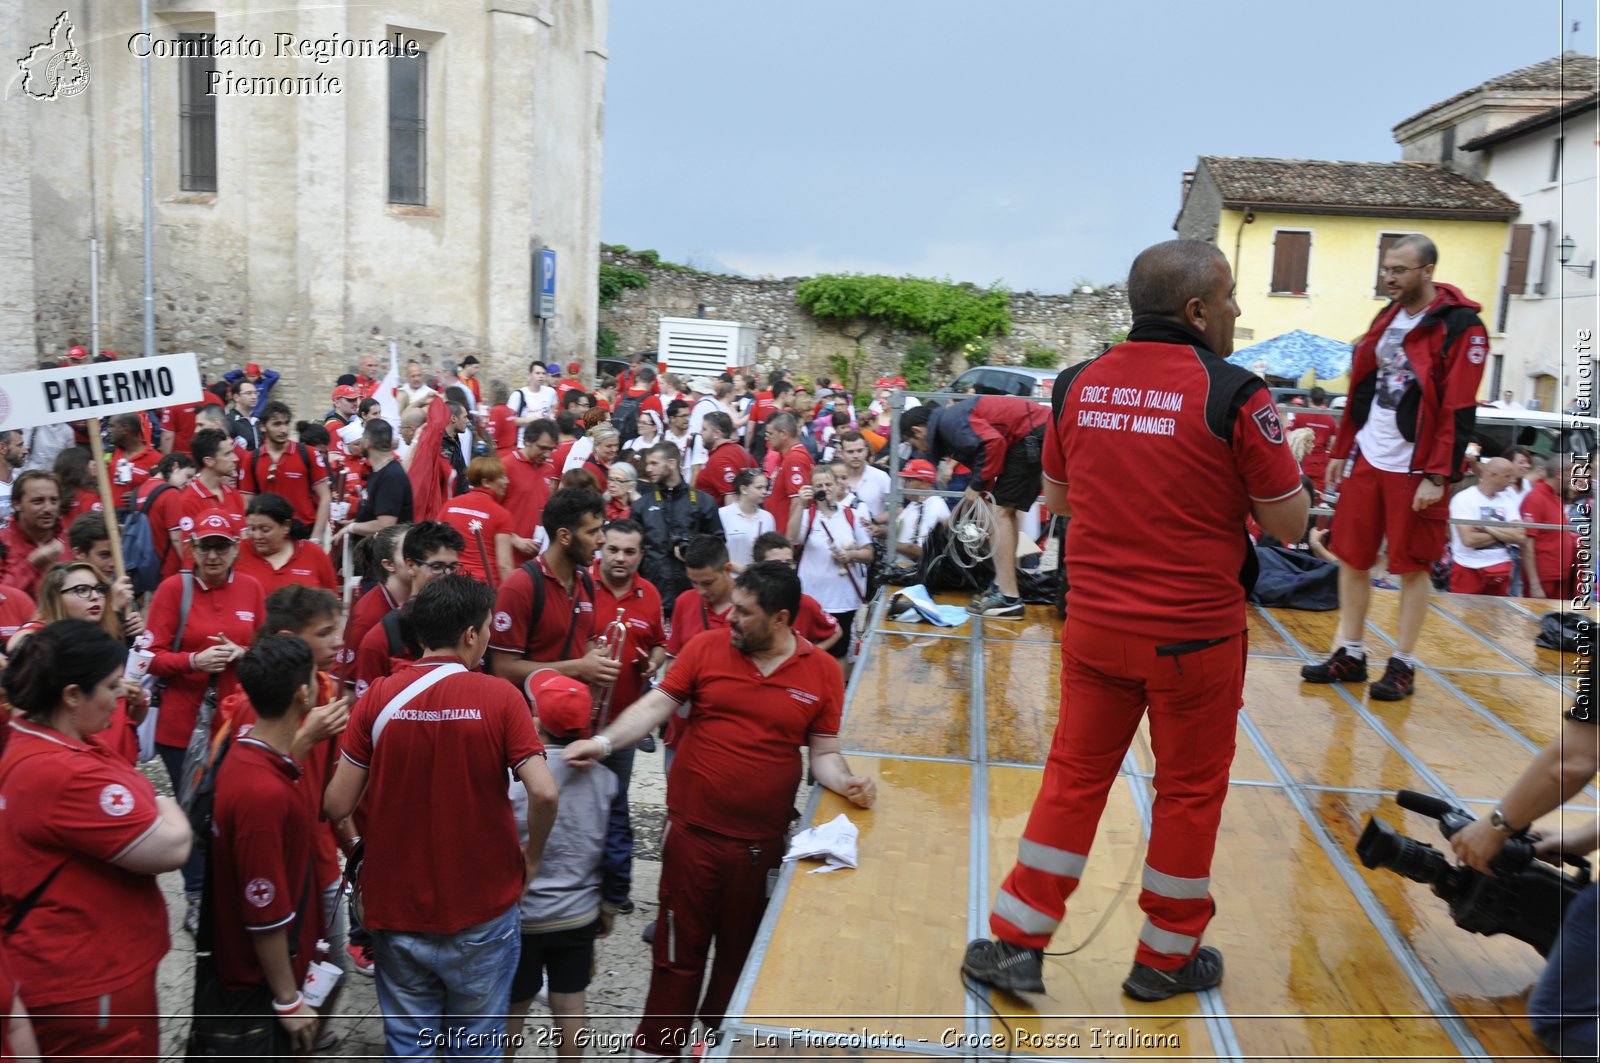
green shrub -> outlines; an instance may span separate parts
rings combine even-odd
[[[1042,369],[1051,369],[1056,368],[1060,360],[1060,353],[1053,349],[1034,344],[1029,344],[1022,349],[1022,365],[1029,368]]]
[[[802,281],[796,289],[796,302],[817,318],[845,321],[864,318],[885,326],[924,333],[941,349],[952,351],[970,342],[1010,332],[1008,292],[997,284],[985,289],[944,281],[857,274],[824,274]]]
[[[617,358],[617,345],[619,338],[618,332],[606,327],[598,328],[596,343],[596,352],[597,358]]]
[[[599,266],[598,275],[598,306],[602,309],[613,306],[625,291],[632,289],[643,289],[651,284],[650,278],[642,272],[625,267],[613,265],[602,261]]]
[[[935,386],[935,369],[939,360],[939,355],[932,342],[926,339],[918,339],[909,345],[900,363],[900,375],[906,380],[908,389],[912,391],[932,391]]]
[[[989,364],[992,348],[988,341],[983,339],[976,339],[963,344],[962,353],[970,368]]]

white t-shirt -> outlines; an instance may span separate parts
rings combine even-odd
[[[593,453],[593,440],[586,435],[576,440],[568,453],[562,469],[562,473],[582,468],[585,462]]]
[[[896,542],[924,546],[933,527],[950,516],[949,504],[941,496],[913,499],[899,512]],[[898,554],[896,559],[902,563],[909,563],[910,559]]]
[[[1366,423],[1357,434],[1356,441],[1365,460],[1379,470],[1403,473],[1410,472],[1414,444],[1405,440],[1398,429],[1396,407],[1407,386],[1416,378],[1402,343],[1427,311],[1412,315],[1400,308],[1377,342],[1377,367],[1375,392]]]
[[[695,447],[699,442],[698,437],[689,431],[680,436],[675,435],[668,430],[659,434],[658,438],[660,442],[671,442],[680,449],[680,473],[685,480],[689,480],[689,470]]]
[[[703,396],[692,405],[690,412],[690,417],[688,427],[690,434],[698,438],[702,429],[704,418],[708,413],[722,411],[721,407],[713,396]]]
[[[850,612],[863,602],[856,588],[865,591],[867,576],[864,564],[852,563],[849,567],[854,579],[842,574],[832,555],[832,548],[851,549],[870,544],[870,533],[859,516],[852,522],[841,507],[825,519],[820,511],[808,508],[802,512],[800,530],[805,535],[799,570],[803,591],[815,598],[825,611],[832,613]]]
[[[875,518],[880,516],[886,511],[886,500],[891,488],[890,476],[881,469],[867,464],[863,469],[862,477],[860,483],[849,487],[851,497],[847,496],[846,502],[859,501],[866,509],[870,516]]]
[[[1487,498],[1475,484],[1457,493],[1450,501],[1450,515],[1452,519],[1465,519],[1486,523],[1490,521],[1503,522],[1517,518],[1519,514],[1513,492],[1503,491],[1492,498]],[[1506,545],[1497,541],[1489,547],[1475,548],[1466,546],[1460,536],[1460,526],[1451,524],[1451,552],[1454,563],[1465,568],[1481,569],[1509,562],[1511,558]]]
[[[556,396],[555,389],[547,386],[535,391],[529,387],[525,386],[514,392],[508,405],[519,419],[530,414],[536,418],[553,419]],[[523,432],[519,430],[518,436],[519,446],[522,442]]]
[[[753,561],[753,543],[761,534],[776,531],[775,521],[772,515],[763,508],[758,507],[753,517],[746,517],[735,502],[720,508],[719,514],[724,532],[730,560],[742,569]]]

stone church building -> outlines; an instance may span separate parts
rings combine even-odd
[[[323,412],[332,379],[368,352],[432,363],[473,350],[488,364],[483,375],[522,383],[527,362],[546,344],[550,360],[593,357],[608,0],[402,0],[377,6],[340,0],[306,5],[234,0],[153,0],[149,34],[141,33],[138,4],[91,4],[84,0],[18,0],[0,9],[0,371],[31,368],[91,339],[91,239],[99,241],[99,345],[127,357],[142,351],[144,293],[141,68],[148,54],[153,175],[155,353],[195,351],[210,374],[252,360],[284,373],[280,389],[302,417]],[[536,320],[538,248],[557,252],[556,300],[547,323]]]

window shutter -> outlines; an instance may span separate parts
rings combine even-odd
[[[1525,294],[1533,234],[1533,226],[1529,224],[1517,224],[1512,227],[1505,287],[1507,294],[1521,295]]]
[[[1274,258],[1271,291],[1275,293],[1304,293],[1307,289],[1307,282],[1311,233],[1302,231],[1279,231],[1274,238]]]

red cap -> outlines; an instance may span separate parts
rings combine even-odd
[[[244,371],[247,376],[259,376],[263,374],[259,364],[253,362],[246,365]]]
[[[70,346],[67,352],[67,359],[74,361],[81,361],[87,359],[88,353],[84,347],[78,345]]]
[[[581,362],[573,361],[567,364],[566,370],[568,377],[577,377],[582,370]]]
[[[902,389],[906,389],[908,385],[904,377],[897,377],[892,380],[891,385],[893,388]]]
[[[551,669],[540,669],[530,674],[525,681],[524,690],[541,727],[555,737],[563,739],[588,737],[591,733],[592,701],[587,685]]]
[[[936,470],[932,463],[925,459],[917,458],[909,461],[900,469],[900,476],[905,479],[923,480],[931,483],[936,481]]]
[[[890,378],[884,377],[876,380],[873,386],[877,388],[887,389],[893,387],[893,382]]]
[[[360,391],[357,387],[350,385],[342,385],[334,388],[332,394],[333,400],[346,399],[359,400],[361,396]]]
[[[234,542],[238,541],[240,537],[238,531],[236,518],[232,514],[218,510],[211,510],[204,514],[193,526],[190,537],[195,540],[216,537],[222,537]]]
[[[108,349],[100,350],[100,357],[107,360],[117,360],[117,356],[114,351]]]

